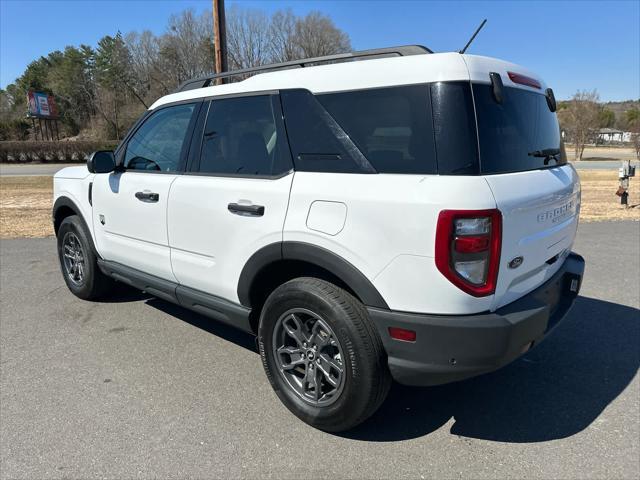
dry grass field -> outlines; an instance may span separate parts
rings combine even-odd
[[[52,177],[38,176],[8,176],[0,178],[0,238],[33,237],[41,237],[53,235],[51,220]],[[627,209],[620,205],[619,198],[615,195],[618,185],[617,170],[579,170],[582,183],[582,200],[581,221],[618,220],[640,220],[640,177],[632,178],[631,183],[629,202],[637,207]]]
[[[629,196],[628,200],[630,208],[626,208],[620,204],[620,198],[615,195],[618,185],[617,170],[578,170],[581,179],[582,193],[581,216],[580,220],[584,222],[606,220],[640,220],[640,177],[636,176],[630,180]]]
[[[0,178],[0,238],[31,237],[42,237],[54,234],[51,220],[53,176],[5,176]]]

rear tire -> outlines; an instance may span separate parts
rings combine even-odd
[[[60,265],[64,280],[71,292],[76,296],[85,300],[96,300],[107,295],[115,282],[104,274],[97,265],[97,256],[94,250],[92,241],[84,223],[77,214],[64,218],[60,225],[57,235],[57,246]]]
[[[373,414],[383,402],[389,390],[391,380],[382,343],[362,304],[346,291],[328,282],[313,278],[298,278],[281,285],[268,298],[262,311],[258,335],[259,347],[264,369],[275,392],[288,409],[306,423],[321,430],[339,432],[355,427]]]

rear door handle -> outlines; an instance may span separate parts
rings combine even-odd
[[[232,213],[243,216],[264,216],[265,207],[260,205],[247,204],[229,203],[228,206],[228,210]]]
[[[159,194],[145,190],[145,191],[135,193],[135,197],[141,201],[150,203],[154,203],[159,201]]]

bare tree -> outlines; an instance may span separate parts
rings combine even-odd
[[[624,125],[631,133],[631,142],[634,148],[636,155],[637,159],[640,160],[640,110],[637,108],[631,108],[625,112],[625,116]]]
[[[297,19],[290,9],[283,11],[278,11],[272,14],[269,35],[270,61],[275,63],[295,60],[301,58],[302,54],[296,40],[296,29]]]
[[[226,15],[226,22],[228,66],[230,70],[254,67],[269,63],[270,57],[269,19],[265,13],[259,10],[243,9],[233,6]]]
[[[167,86],[167,76],[160,66],[160,43],[158,37],[148,30],[146,30],[141,33],[131,32],[125,36],[125,41],[130,52],[135,75],[141,85],[146,86],[146,97],[152,100],[171,91],[174,85]]]
[[[0,92],[0,131],[7,122],[23,118],[26,105],[24,92],[30,89],[53,91],[63,112],[62,125],[71,134],[88,134],[106,138],[120,138],[143,108],[147,108],[159,97],[173,91],[181,83],[190,79],[211,74],[215,64],[211,10],[197,14],[192,10],[186,10],[169,18],[165,33],[157,35],[149,31],[132,32],[123,37],[120,33],[100,39],[96,48],[84,45],[54,52],[31,63],[19,78]],[[316,11],[300,18],[290,10],[280,10],[269,16],[263,11],[234,6],[226,13],[229,69],[240,69],[272,63],[345,52],[351,49],[348,35],[336,27],[330,18]]]
[[[351,45],[348,35],[336,27],[332,20],[328,17],[319,12],[310,12],[306,17],[296,20],[295,31],[295,43],[299,51],[303,58],[309,58],[347,52],[351,50]]]
[[[570,140],[574,143],[575,159],[577,161],[581,160],[586,144],[594,141],[596,137],[599,123],[601,107],[599,104],[599,96],[596,90],[591,91],[578,91],[566,105],[567,106],[558,112],[562,127],[567,133]]]
[[[631,142],[634,148],[636,155],[637,159],[640,160],[640,132],[632,132],[631,135]]]
[[[203,12],[200,16],[196,16],[193,10],[189,9],[178,15],[172,15],[169,20],[168,31],[159,39],[161,67],[166,73],[173,84],[178,84],[189,79],[205,75],[213,70],[212,16],[210,12]]]

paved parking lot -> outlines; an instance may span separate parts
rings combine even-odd
[[[337,436],[317,431],[296,420],[279,402],[268,385],[250,337],[165,302],[123,289],[112,303],[89,303],[76,299],[66,290],[56,263],[54,239],[0,241],[0,478],[173,478],[178,477],[267,478],[637,478],[640,474],[640,310],[640,222],[588,223],[580,227],[576,250],[587,258],[587,269],[582,294],[569,317],[545,343],[499,372],[457,384],[423,389],[394,386],[386,403],[372,419],[352,432]]]

